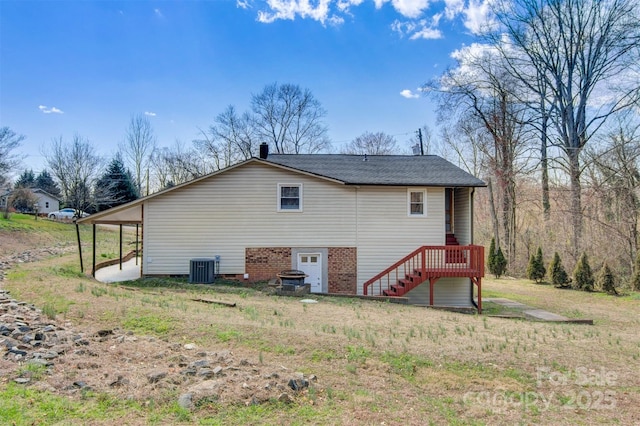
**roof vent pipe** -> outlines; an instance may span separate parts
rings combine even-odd
[[[263,159],[267,159],[268,158],[269,150],[269,145],[265,142],[264,142],[260,144],[259,149],[259,158]]]

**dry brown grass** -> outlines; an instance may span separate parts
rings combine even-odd
[[[318,424],[559,424],[640,423],[640,333],[640,299],[637,294],[626,297],[614,297],[563,290],[519,280],[483,280],[486,294],[513,299],[568,316],[594,319],[595,325],[541,323],[448,312],[417,307],[344,298],[317,297],[318,304],[303,304],[299,299],[274,296],[242,287],[218,286],[185,286],[181,288],[141,288],[130,290],[59,272],[77,268],[74,254],[15,267],[2,285],[19,298],[43,307],[47,303],[62,307],[57,320],[85,334],[102,329],[133,329],[135,333],[128,345],[113,349],[111,342],[91,344],[97,354],[90,359],[101,367],[79,371],[82,360],[75,357],[43,380],[54,394],[68,378],[82,376],[99,393],[170,405],[183,390],[180,385],[150,386],[144,378],[149,371],[172,368],[170,355],[187,343],[196,343],[199,352],[216,353],[231,351],[235,360],[246,360],[246,377],[255,377],[279,370],[283,376],[296,371],[319,377],[309,390],[297,395],[292,407],[266,401],[256,419],[245,405],[251,394],[228,382],[224,401],[200,406],[189,415],[187,422],[275,424],[313,423]],[[119,373],[132,380],[128,389],[113,389],[107,385]],[[235,308],[194,302],[191,298],[205,298],[237,303]],[[131,424],[153,422],[148,411],[134,412]],[[161,424],[179,422],[178,418],[168,417]],[[585,375],[592,383],[582,383]]]

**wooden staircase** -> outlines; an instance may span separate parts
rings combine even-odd
[[[398,280],[396,284],[391,285],[388,289],[382,291],[383,295],[386,296],[398,297],[402,296],[406,293],[423,283],[426,280],[422,278],[422,274],[420,270],[415,269],[409,274],[405,274],[404,278]]]
[[[453,234],[448,234],[446,240],[447,244],[443,246],[422,246],[415,250],[363,284],[363,295],[394,297],[400,297],[420,285],[428,281],[430,288],[430,305],[433,305],[434,284],[442,277],[469,277],[478,288],[478,309],[481,313],[481,279],[484,275],[484,247],[473,245],[461,246]]]

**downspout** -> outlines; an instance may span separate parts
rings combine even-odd
[[[123,233],[123,226],[120,222],[119,227],[119,270],[122,270],[123,249],[122,245]]]
[[[93,229],[92,234],[93,232],[93,241],[92,260],[93,264],[92,265],[92,275],[95,279],[96,269],[96,225],[94,222],[92,225]]]
[[[473,245],[474,241],[474,199],[475,187],[471,188],[470,201],[470,216],[469,220],[470,224],[470,244]],[[476,303],[474,299],[474,285],[473,280],[469,277],[470,291],[470,300],[472,305],[478,309],[478,305]],[[483,261],[484,263],[484,258]]]

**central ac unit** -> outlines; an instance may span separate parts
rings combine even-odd
[[[214,259],[206,258],[197,258],[190,260],[190,266],[189,283],[210,284],[214,282],[215,276],[215,263]]]

